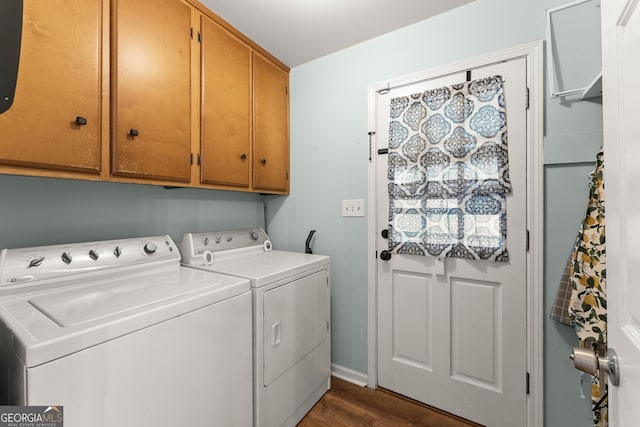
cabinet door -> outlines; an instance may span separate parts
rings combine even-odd
[[[260,55],[254,52],[253,57],[254,123],[253,164],[253,188],[273,192],[289,192],[289,130],[288,73],[284,71]]]
[[[190,182],[191,148],[190,94],[191,82],[190,60],[191,48],[191,7],[179,0],[113,0],[112,39],[115,43],[112,47],[112,114],[115,118],[112,131],[112,175],[184,182]]]
[[[201,179],[203,183],[245,187],[249,187],[250,174],[251,102],[251,87],[250,72],[251,50],[248,46],[209,18],[202,16],[201,21],[202,40],[201,73],[202,78],[201,95],[202,99],[201,138],[202,163],[201,168]]]
[[[102,0],[24,0],[21,50],[17,83],[13,104],[10,109],[0,115],[0,164],[4,165],[94,174],[99,174],[101,162],[101,56]]]

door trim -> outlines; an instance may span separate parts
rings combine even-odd
[[[527,113],[527,226],[530,236],[530,249],[527,256],[527,367],[530,377],[530,393],[527,400],[527,427],[543,426],[543,231],[544,202],[543,191],[543,108],[544,100],[543,77],[543,41],[539,40],[518,46],[405,76],[370,84],[368,88],[368,131],[375,130],[376,111],[376,95],[378,91],[395,88],[500,62],[525,57],[527,64],[527,86],[529,90],[529,109]],[[368,167],[368,217],[367,221],[368,241],[368,362],[367,386],[373,389],[377,387],[377,301],[376,249],[377,225],[376,208],[376,168],[373,159],[377,154],[376,137],[374,133],[371,137],[370,157]]]

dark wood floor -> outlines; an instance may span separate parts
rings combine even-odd
[[[453,416],[382,389],[373,390],[353,384],[332,376],[332,387],[302,420],[297,427],[357,427],[362,426],[389,427],[412,426],[437,427],[466,427],[479,425]]]

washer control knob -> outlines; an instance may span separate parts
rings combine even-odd
[[[99,259],[99,254],[94,250],[92,248],[89,252],[89,256],[92,260],[97,261],[98,257]]]
[[[259,235],[256,231],[252,231],[250,234],[250,238],[253,240],[258,240],[259,236]]]
[[[67,252],[63,252],[63,253],[61,256],[62,261],[66,264],[70,264],[72,262],[72,258],[70,254]]]
[[[152,242],[147,242],[143,247],[144,252],[148,255],[150,255],[154,254],[157,250],[157,246],[156,244]]]
[[[121,256],[122,252],[121,248],[118,246],[117,245],[113,252],[116,258],[119,258]]]
[[[44,256],[40,256],[30,260],[29,263],[28,268],[30,268],[37,267],[41,265],[45,258]]]

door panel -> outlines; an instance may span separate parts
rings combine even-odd
[[[501,366],[497,356],[501,354],[502,345],[498,313],[502,313],[501,300],[501,289],[498,283],[484,282],[473,280],[453,278],[450,282],[451,298],[451,375],[453,379],[477,386],[493,388],[500,392],[501,386],[496,375],[501,371],[495,369]]]
[[[229,185],[249,188],[251,157],[250,149],[251,129],[251,51],[248,46],[207,17],[202,15],[201,25],[202,31],[202,96],[201,143],[202,157],[201,182],[209,184]]]
[[[100,173],[101,155],[101,53],[102,1],[56,0],[43,1],[25,0],[24,5],[22,41],[16,90],[12,107],[0,116],[0,133],[2,140],[0,147],[0,164],[96,174]],[[76,124],[76,117],[86,118],[86,125]]]
[[[263,332],[263,345],[264,371],[263,386],[268,386],[306,356],[328,337],[329,317],[329,301],[328,274],[326,270],[322,270],[281,286],[269,290],[264,293]]]
[[[393,302],[392,309],[393,347],[392,354],[395,361],[415,367],[419,369],[431,370],[433,341],[432,296],[432,282],[429,275],[420,274],[415,272],[394,271],[391,285]]]
[[[508,123],[510,176],[513,189],[506,197],[507,209],[507,247],[510,257],[509,262],[495,262],[438,257],[393,254],[389,261],[378,260],[378,385],[481,424],[506,427],[526,425],[526,215],[526,60],[522,58],[473,70],[473,79],[495,75],[503,76]],[[392,89],[388,94],[377,95],[376,149],[387,148],[389,136],[389,102],[393,98],[466,81],[466,72]],[[389,227],[388,167],[386,155],[377,155],[377,205],[378,232]],[[388,241],[379,236],[377,242],[378,252],[388,248]]]
[[[115,0],[114,5],[115,15],[112,24],[112,38],[115,42],[113,57],[112,105],[115,121],[112,132],[112,171],[114,175],[185,182],[189,182],[191,174],[191,68],[191,8],[179,0],[139,0],[135,1]]]
[[[637,164],[640,153],[638,138],[640,131],[637,110],[637,100],[640,93],[640,82],[637,77],[640,72],[640,5],[638,1],[624,0],[602,1],[603,91],[604,139],[604,173],[606,202],[607,269],[608,345],[619,354],[620,382],[618,388],[609,383],[610,402],[609,413],[610,426],[636,426],[640,417],[640,406],[637,401],[640,393],[640,301],[640,287],[637,279],[640,275],[640,223],[637,218],[640,207],[637,186],[640,179],[640,169]]]
[[[253,58],[254,110],[253,177],[253,187],[257,189],[270,190],[280,192],[288,192],[289,186],[289,161],[288,74],[255,52]]]

